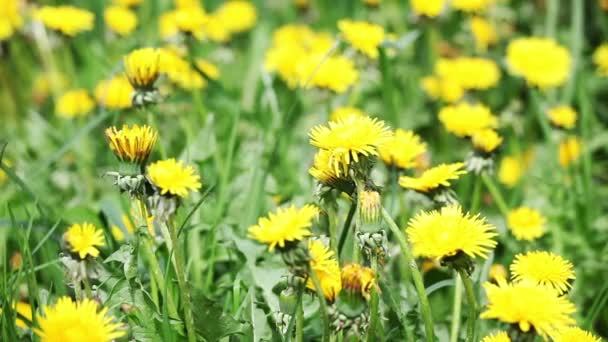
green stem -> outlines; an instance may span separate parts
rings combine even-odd
[[[173,249],[172,251],[175,259],[174,265],[180,292],[180,297],[183,307],[188,340],[190,342],[196,342],[196,333],[194,327],[194,321],[191,306],[191,296],[184,269],[185,261],[184,262],[183,250],[179,244],[176,228],[169,220],[166,224],[172,241]]]
[[[170,316],[175,318],[180,316],[178,314],[177,308],[173,299],[168,293],[166,289],[166,285],[162,270],[161,269],[157,259],[153,251],[150,239],[144,235],[140,241],[142,243],[144,255],[148,262],[148,266],[150,267],[150,271],[152,278],[157,285],[165,301],[168,308],[168,312]]]
[[[348,213],[341,232],[340,237],[338,244],[338,257],[339,257],[342,251],[347,237],[349,232],[351,229],[351,223],[357,208],[357,201],[353,199]]]
[[[455,284],[454,291],[454,300],[453,304],[451,328],[450,337],[450,342],[457,342],[459,337],[459,331],[461,319],[462,295],[463,286],[461,281],[459,281],[457,273],[454,277]]]
[[[83,282],[86,296],[88,299],[92,299],[93,297],[91,289],[91,286],[88,277],[85,276],[83,279]]]
[[[570,48],[572,55],[572,61],[573,59],[571,75],[563,92],[563,101],[566,103],[570,103],[574,95],[579,67],[581,58],[582,45],[584,41],[583,23],[584,17],[584,1],[576,0],[571,0],[571,9],[572,7],[571,15]]]
[[[469,315],[467,323],[467,342],[475,342],[475,331],[477,319],[477,305],[472,283],[470,278],[463,269],[458,271],[458,272],[464,286],[467,297],[467,302],[469,310]]]
[[[473,191],[471,204],[470,208],[470,212],[473,214],[477,212],[479,209],[480,205],[481,191],[481,187],[482,183],[480,178],[481,177],[477,176],[474,181],[474,187]]]
[[[382,215],[398,242],[402,251],[405,263],[409,266],[420,304],[420,309],[425,327],[426,337],[426,341],[433,342],[434,336],[433,323],[431,309],[425,290],[421,273],[417,266],[404,235],[390,216],[386,209],[382,208]]]
[[[379,303],[379,297],[377,288],[372,288],[371,298],[370,305],[370,322],[368,332],[367,341],[370,342],[376,341],[376,327],[378,323],[379,315],[378,309]],[[372,253],[371,258],[371,267],[377,278],[378,276],[378,264],[377,255]]]
[[[336,208],[337,206],[335,202],[334,203],[330,203],[326,206],[326,210],[328,217],[329,228],[329,232],[331,248],[334,252],[337,257],[338,255],[338,240],[337,233],[338,235],[337,228],[338,223],[337,220],[337,212]]]
[[[547,0],[547,17],[545,25],[545,33],[547,37],[555,37],[557,24],[557,20],[559,9],[559,0]],[[581,1],[579,0],[573,0],[576,1]]]
[[[325,297],[319,280],[314,270],[310,270],[309,273],[315,287],[320,306],[320,315],[322,320],[323,330],[323,336],[322,341],[328,341],[330,334],[330,324],[328,315],[327,310],[327,306]]]
[[[84,299],[83,297],[81,283],[80,281],[73,281],[74,285],[74,289],[75,295],[77,301],[81,301]]]
[[[399,119],[394,106],[393,87],[394,82],[392,82],[391,77],[389,65],[389,61],[387,57],[385,47],[378,47],[379,56],[379,60],[380,68],[382,79],[382,94],[385,108],[388,112],[391,123],[397,127],[399,126]]]
[[[295,339],[296,342],[303,342],[304,319],[304,317],[303,303],[302,303],[301,299],[298,304],[296,316]]]
[[[485,173],[481,173],[481,177],[486,187],[490,193],[493,199],[502,215],[506,218],[509,213],[509,209],[503,197],[494,182],[492,178],[491,178]]]

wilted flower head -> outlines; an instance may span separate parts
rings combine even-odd
[[[479,317],[484,318],[493,318],[509,324],[517,324],[521,331],[528,332],[532,328],[541,336],[553,335],[557,331],[567,327],[576,322],[570,315],[576,311],[575,306],[564,296],[560,296],[557,291],[544,286],[528,282],[508,283],[504,280],[499,280],[497,285],[487,282],[483,284],[488,300],[487,308]]]
[[[143,48],[132,51],[124,57],[124,64],[126,76],[131,84],[134,88],[142,88],[147,89],[152,88],[159,74],[160,60],[160,53],[158,49],[150,48]]]
[[[61,6],[44,6],[34,12],[33,17],[43,23],[47,27],[62,33],[62,34],[72,37],[79,33],[93,29],[95,16],[94,13],[88,11],[77,7],[66,5]]]
[[[560,143],[559,148],[559,164],[565,168],[569,166],[579,158],[582,150],[581,143],[579,138],[575,136],[570,136]]]
[[[123,109],[130,108],[132,104],[131,98],[134,90],[129,81],[124,75],[112,77],[111,79],[99,82],[95,89],[95,97],[98,104],[104,106],[109,109]]]
[[[201,186],[200,177],[192,165],[184,166],[182,161],[177,161],[173,158],[164,160],[158,161],[149,165],[147,171],[148,178],[152,184],[158,188],[161,195],[177,196],[183,198],[188,197],[190,191],[197,191]]]
[[[566,293],[571,286],[570,281],[575,279],[575,275],[573,269],[573,265],[567,260],[558,255],[551,252],[539,251],[534,251],[523,254],[516,255],[514,260],[510,267],[512,274],[512,279],[514,282],[523,281],[529,281],[538,284],[548,286],[555,289],[560,294]]]
[[[284,248],[290,243],[299,241],[311,235],[310,229],[312,222],[318,215],[319,211],[317,207],[313,205],[306,205],[301,208],[297,208],[293,205],[286,208],[278,208],[275,214],[270,212],[267,217],[263,217],[259,218],[258,223],[248,228],[249,237],[257,241],[268,245],[268,250],[273,251],[275,247]]]
[[[460,163],[445,164],[441,164],[425,171],[418,177],[401,176],[399,179],[399,183],[402,187],[420,192],[427,193],[440,188],[450,186],[450,181],[458,179],[460,175],[467,173],[467,171],[463,169],[465,163],[458,162]]]
[[[119,130],[115,127],[110,127],[105,130],[105,135],[109,142],[110,147],[120,160],[140,164],[144,164],[147,160],[149,155],[152,150],[157,139],[158,134],[156,130],[146,125],[141,126],[135,125],[131,127],[125,125]]]
[[[551,39],[545,38],[529,37],[531,38],[518,38],[510,42],[507,48],[507,62],[509,69],[514,75],[523,77],[530,85],[545,88],[556,87],[564,84],[570,74],[571,64],[571,57],[569,51]]]
[[[105,245],[104,237],[102,231],[97,229],[93,224],[87,223],[81,224],[74,224],[68,228],[64,236],[65,240],[69,243],[70,251],[78,254],[81,259],[85,259],[89,255],[95,257],[99,255],[99,251],[96,247]]]
[[[519,207],[509,212],[507,218],[507,225],[517,240],[523,240],[532,241],[542,236],[545,231],[546,218],[538,211],[534,209],[526,207]]]
[[[135,13],[129,9],[125,7],[117,5],[107,7],[104,11],[104,20],[107,26],[114,32],[122,36],[129,35],[136,27],[138,22],[137,17]]]
[[[489,108],[481,104],[470,104],[466,102],[461,102],[461,103],[444,107],[439,111],[439,119],[447,131],[461,137],[465,137],[470,136],[479,131],[488,128],[495,128],[498,122],[496,117],[491,112]]]
[[[378,48],[385,38],[385,33],[383,27],[364,21],[354,21],[347,19],[343,19],[338,22],[338,27],[347,42],[370,58],[374,59],[378,59]]]
[[[341,277],[339,264],[334,254],[334,252],[321,241],[317,239],[309,239],[308,249],[310,257],[309,265],[312,272],[314,272],[320,283],[321,289],[326,299],[334,301],[341,289]],[[315,285],[312,279],[309,277],[306,284],[307,288],[311,290],[315,290]]]
[[[485,259],[492,248],[496,247],[496,242],[493,238],[497,235],[495,227],[478,215],[474,216],[463,212],[461,207],[457,205],[451,205],[442,208],[438,211],[434,210],[428,212],[422,211],[409,221],[406,231],[409,240],[412,245],[414,255],[435,258],[441,258],[453,256],[461,252],[472,258],[478,256]]]
[[[396,129],[393,137],[384,144],[379,147],[380,158],[388,165],[393,165],[402,169],[415,168],[420,165],[420,157],[427,151],[427,145],[422,141],[420,137],[412,131],[400,129]]]
[[[356,263],[344,265],[341,271],[342,284],[343,290],[359,294],[364,298],[369,299],[371,294],[371,290],[376,286],[376,278],[373,270]]]
[[[55,107],[55,111],[58,116],[66,118],[73,118],[87,115],[95,107],[95,103],[88,93],[85,89],[75,89],[66,92],[58,98]]]
[[[74,302],[71,298],[66,296],[58,299],[54,306],[46,306],[42,308],[43,314],[37,317],[39,328],[34,329],[35,333],[40,336],[42,341],[63,341],[67,342],[88,341],[95,341],[102,342],[111,341],[125,335],[126,331],[120,329],[122,325],[113,322],[114,317],[107,315],[108,308],[102,308],[98,313],[98,305],[96,301],[89,299],[85,299],[79,302]]]

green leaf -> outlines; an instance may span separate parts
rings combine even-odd
[[[115,252],[106,259],[103,263],[108,263],[114,261],[123,264],[123,271],[125,276],[127,280],[133,279],[137,274],[137,265],[135,261],[135,248],[130,244],[123,244],[119,250]]]
[[[197,331],[206,341],[211,342],[217,341],[224,337],[237,334],[242,334],[244,328],[243,324],[239,322],[229,315],[223,313],[222,307],[216,303],[210,300],[201,294],[195,294],[193,303],[194,301],[193,309],[194,313],[195,327]]]

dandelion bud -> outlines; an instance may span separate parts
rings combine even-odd
[[[354,264],[348,264],[343,267],[341,271],[342,286],[344,291],[349,291],[352,293],[361,295],[365,299],[369,300],[372,288],[376,286],[375,274],[371,268],[363,267],[362,265],[353,263]]]
[[[152,48],[144,48],[135,50],[125,56],[123,61],[127,78],[133,87],[137,89],[144,89],[149,90],[154,88],[154,83],[159,76],[160,62],[160,54],[159,50]]]
[[[279,303],[281,312],[287,313],[291,313],[295,312],[298,302],[296,291],[293,287],[288,287],[282,291],[279,296]]]
[[[156,142],[158,134],[156,130],[146,125],[141,126],[135,125],[131,127],[125,125],[119,130],[115,127],[110,127],[104,131],[110,147],[117,157],[122,161],[134,163],[142,165],[146,162]]]
[[[381,200],[380,195],[377,191],[369,190],[364,190],[359,193],[358,197],[358,201],[360,216],[364,223],[376,223],[379,221],[381,209]]]

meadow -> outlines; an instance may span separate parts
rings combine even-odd
[[[0,0],[0,341],[302,341],[597,342],[608,338],[608,38],[608,1],[600,0],[76,0]]]

